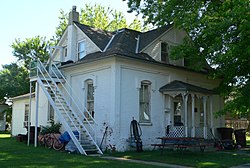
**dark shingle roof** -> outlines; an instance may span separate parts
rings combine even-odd
[[[135,30],[126,29],[126,28],[117,32],[114,37],[107,50],[121,49],[125,50],[129,52],[135,53],[136,51],[137,39],[140,32],[134,31]]]
[[[163,26],[163,27],[152,30],[141,34],[140,36],[139,51],[140,51],[145,47],[150,44],[150,43],[156,39],[169,29],[174,25],[166,25],[168,26]]]
[[[149,31],[150,32],[143,33],[133,30],[125,28],[114,32],[102,31],[104,30],[94,28],[86,25],[75,22],[75,23],[95,44],[104,52],[97,52],[86,55],[82,60],[79,61],[98,59],[96,58],[104,57],[111,54],[116,54],[125,56],[132,57],[155,62],[155,60],[145,53],[139,53],[136,51],[140,51],[143,47],[145,47],[159,36],[170,28],[170,26],[165,26],[161,28]],[[139,42],[137,41],[139,38]]]
[[[101,50],[105,50],[104,49],[110,40],[112,36],[112,32],[111,34],[110,32],[99,29],[94,28],[86,25],[75,22],[75,24],[90,38]]]
[[[180,81],[176,80],[174,81],[173,81],[165,85],[158,90],[161,92],[166,92],[177,91],[192,92],[196,92],[208,94],[213,94],[214,92],[214,91],[204,88],[190,84]]]

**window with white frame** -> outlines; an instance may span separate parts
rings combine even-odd
[[[25,104],[24,117],[24,125],[22,126],[27,127],[28,125],[29,111],[29,104]]]
[[[85,116],[87,119],[91,119],[90,114],[94,119],[94,90],[93,81],[94,80],[90,79],[85,82],[86,90],[86,105],[88,112],[85,112]]]
[[[165,63],[169,63],[169,44],[165,42],[162,42],[161,45],[161,61]]]
[[[151,86],[151,82],[149,81],[143,81],[142,80],[141,85],[139,92],[139,122],[144,123],[151,122],[150,105],[150,96],[151,96],[150,92]]]
[[[86,53],[86,45],[85,41],[82,41],[78,43],[78,58],[79,60],[85,57]]]

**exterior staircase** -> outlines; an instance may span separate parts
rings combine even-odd
[[[85,117],[84,113],[89,113],[87,109],[82,105],[78,103],[76,98],[72,96],[73,92],[71,87],[60,71],[55,64],[51,64],[50,68],[46,68],[38,59],[34,65],[36,66],[31,67],[31,77],[36,80],[36,81],[45,94],[57,115],[59,120],[62,124],[65,129],[69,134],[75,145],[80,153],[85,155],[94,154],[103,154],[96,142],[95,137],[95,130],[93,126],[95,125],[95,120],[89,115],[90,119]],[[84,112],[80,110],[84,108]]]

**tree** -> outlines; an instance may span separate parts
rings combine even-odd
[[[106,8],[102,6],[97,4],[93,5],[90,5],[86,4],[85,7],[80,10],[79,22],[83,24],[97,28],[104,30],[110,31],[114,31],[123,28],[128,28],[139,31],[143,31],[149,29],[148,26],[143,26],[143,23],[136,17],[131,24],[128,25],[125,17],[123,13],[116,10],[110,8]],[[56,35],[54,40],[57,42],[59,40],[63,33],[66,29],[68,22],[68,14],[61,10],[60,13],[59,20],[59,24],[56,29]]]
[[[13,49],[13,55],[18,58],[18,61],[22,63],[26,69],[29,69],[30,60],[39,58],[42,62],[46,61],[49,57],[49,53],[48,48],[51,43],[48,41],[47,41],[45,37],[35,36],[37,37],[32,38],[28,38],[23,41],[22,41],[19,39],[15,39],[15,41],[11,46]]]
[[[206,60],[213,69],[210,73],[210,77],[214,79],[218,78],[222,80],[218,89],[221,95],[226,97],[227,101],[223,112],[230,112],[244,116],[250,114],[250,100],[248,96],[250,92],[250,47],[249,43],[250,39],[250,1],[242,0],[222,0],[218,1],[206,0],[197,1],[193,0],[167,0],[127,0],[130,11],[136,11],[143,14],[143,18],[145,18],[147,23],[152,23],[157,26],[160,26],[172,23],[178,28],[186,30],[190,37],[189,41],[186,39],[184,43],[173,50],[173,59],[184,58],[190,61],[197,60]],[[201,68],[202,64],[198,64],[195,68]]]
[[[5,102],[6,98],[14,97],[20,95],[24,94],[29,92],[29,75],[28,71],[25,67],[21,67],[14,63],[7,65],[3,65],[3,69],[0,72],[0,102]]]

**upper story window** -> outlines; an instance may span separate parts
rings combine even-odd
[[[142,80],[140,89],[139,94],[139,122],[151,122],[150,105],[150,97],[151,93],[150,95],[151,82],[149,81],[143,81]]]
[[[63,47],[63,53],[64,57],[67,57],[67,46]]]
[[[165,42],[162,42],[161,45],[161,61],[165,63],[169,63],[169,44]]]
[[[78,43],[78,58],[79,60],[83,58],[84,56],[85,58],[86,52],[86,45],[85,41],[82,41]]]

